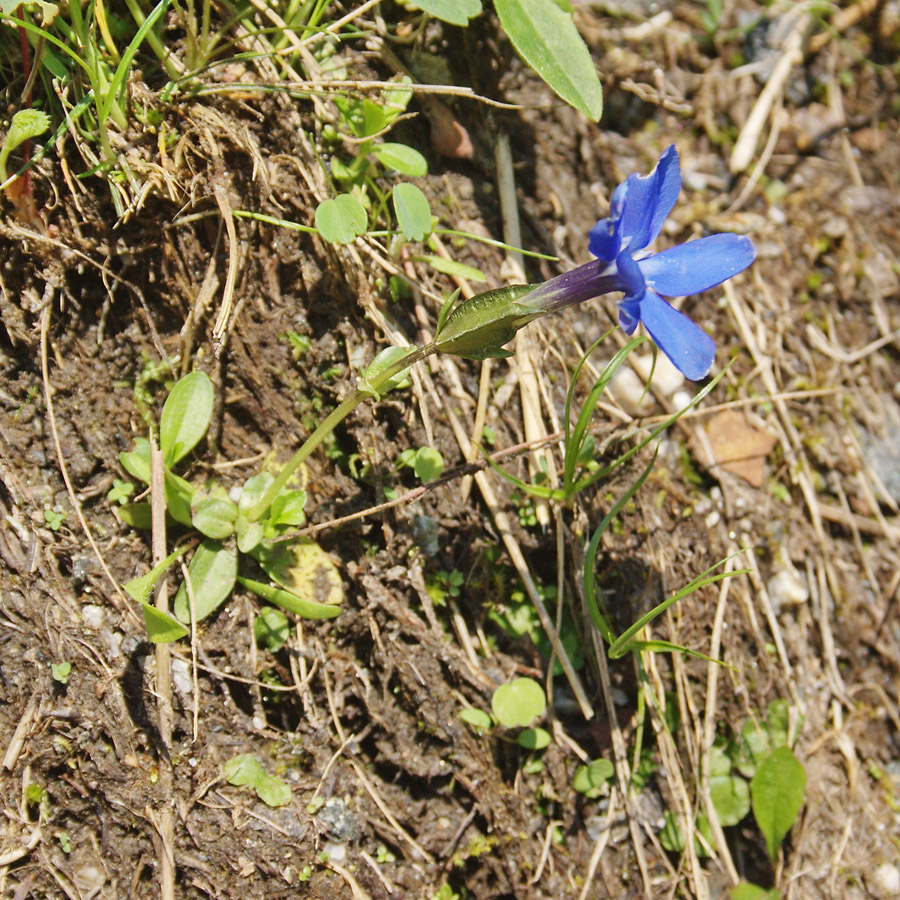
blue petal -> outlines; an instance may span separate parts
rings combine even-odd
[[[646,248],[658,235],[663,223],[677,200],[681,186],[681,178],[678,154],[675,145],[671,146],[664,151],[652,172],[646,176],[630,175],[625,182],[626,192],[621,224],[622,248],[633,252]]]
[[[640,300],[630,298],[626,298],[618,302],[618,315],[619,323],[623,330],[629,335],[633,334],[640,320]]]
[[[626,295],[626,299],[632,299],[639,300],[644,295],[646,288],[646,283],[639,264],[633,260],[629,253],[623,252],[616,257],[616,263],[618,278],[618,289],[623,290]]]
[[[692,321],[673,307],[652,290],[648,289],[640,305],[640,319],[659,348],[689,380],[698,381],[707,375],[715,358],[715,344],[708,334]]]
[[[589,250],[596,257],[602,261],[608,263],[613,261],[619,253],[622,241],[621,218],[624,207],[627,190],[627,182],[616,187],[611,198],[610,209],[610,216],[597,222],[589,233]]]
[[[664,296],[686,296],[706,290],[721,283],[749,266],[755,258],[755,248],[748,237],[724,233],[710,236],[676,246],[642,260],[637,263],[648,285]]]

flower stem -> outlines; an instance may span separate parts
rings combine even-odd
[[[294,455],[286,464],[265,493],[248,513],[249,521],[254,522],[261,518],[298,468],[327,437],[342,420],[367,398],[372,396],[371,392],[357,389],[334,409],[316,428]],[[422,347],[416,348],[380,373],[368,383],[376,390],[405,369],[435,353],[437,349],[433,342]]]

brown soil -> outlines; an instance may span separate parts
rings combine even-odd
[[[764,12],[741,2],[707,41],[695,5],[680,0],[651,21],[639,2],[579,9],[579,21],[602,74],[607,106],[599,127],[563,105],[517,60],[488,15],[463,32],[431,25],[420,37],[421,48],[447,61],[455,83],[521,108],[508,110],[458,98],[448,103],[475,146],[472,160],[438,156],[424,115],[397,125],[391,138],[420,148],[431,168],[420,183],[445,226],[503,237],[493,147],[498,134],[510,136],[525,248],[558,254],[563,263],[527,263],[533,280],[587,259],[586,231],[606,210],[611,187],[677,143],[686,185],[662,239],[668,243],[720,229],[750,234],[760,259],[728,287],[686,300],[684,308],[717,339],[719,365],[734,361],[716,390],[666,437],[653,473],[604,539],[596,575],[617,630],[740,547],[746,573],[693,594],[652,624],[652,635],[725,660],[724,669],[697,658],[647,653],[598,665],[579,587],[584,538],[648,462],[647,455],[536,528],[523,522],[507,481],[486,473],[536,580],[554,586],[562,546],[567,628],[583,645],[573,654],[594,716],[586,720],[564,676],[554,675],[549,748],[531,755],[501,734],[481,734],[458,719],[464,705],[488,709],[494,688],[518,675],[547,676],[547,649],[502,631],[490,613],[519,607],[520,582],[484,493],[460,475],[407,503],[314,533],[339,566],[347,593],[339,618],[298,623],[288,645],[273,655],[253,639],[258,601],[240,591],[172,654],[194,685],[174,690],[172,738],[161,735],[157,662],[138,607],[119,586],[150,568],[150,540],[121,524],[106,494],[124,474],[117,456],[147,431],[136,385],[158,413],[174,374],[202,367],[218,388],[214,423],[187,476],[237,486],[271,453],[285,460],[320,417],[355,386],[355,369],[388,342],[423,338],[451,281],[407,256],[395,261],[423,290],[394,303],[385,287],[392,265],[376,238],[337,248],[309,235],[230,215],[244,209],[307,224],[327,188],[310,144],[330,104],[281,94],[219,91],[161,106],[155,86],[132,85],[178,139],[169,149],[138,127],[122,138],[137,179],[152,186],[119,223],[102,179],[71,180],[81,163],[71,137],[34,172],[34,190],[50,228],[43,234],[0,209],[0,367],[0,753],[0,894],[10,897],[157,898],[163,859],[172,854],[178,898],[508,898],[724,896],[737,875],[795,898],[886,896],[900,832],[900,660],[898,483],[900,434],[900,105],[896,11],[889,3],[813,35],[755,149],[763,172],[730,177],[727,160],[761,90],[760,80],[730,64],[753,46],[731,30]],[[310,524],[324,526],[416,486],[411,472],[393,465],[403,449],[433,444],[452,468],[465,462],[452,422],[471,434],[479,391],[479,363],[439,360],[417,374],[412,388],[355,412],[307,465]],[[667,809],[686,822],[705,806],[698,773],[711,737],[729,738],[777,699],[788,700],[800,734],[794,749],[808,776],[805,808],[773,867],[751,816],[726,831],[713,857],[664,850],[660,830]],[[547,432],[555,433],[578,350],[612,324],[615,303],[598,301],[529,327],[530,354],[543,386]],[[777,438],[758,487],[704,460],[701,429],[725,403]],[[497,450],[525,443],[516,364],[491,364],[487,415]],[[632,767],[639,735],[648,774],[640,790],[615,787],[590,800],[571,789],[576,767],[601,755]],[[223,764],[247,752],[291,786],[292,803],[274,809],[223,779]],[[502,284],[502,251],[445,238],[451,254]],[[607,401],[593,424],[598,446],[641,425]],[[377,53],[362,59],[345,50],[353,76],[390,77]],[[260,60],[219,80],[267,82],[271,64]],[[436,603],[434,585],[453,569],[465,576],[458,594]],[[221,342],[212,328],[227,293],[233,304]],[[508,472],[528,477],[525,453],[502,459]],[[72,663],[66,685],[52,678],[51,664]],[[174,815],[174,845],[162,840],[166,814]],[[308,337],[309,350],[296,355],[289,334]],[[675,407],[661,394],[652,415]],[[14,109],[21,83],[4,94]],[[651,692],[669,713],[644,704]]]

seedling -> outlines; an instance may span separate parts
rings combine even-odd
[[[417,449],[408,449],[403,451],[397,461],[396,468],[411,467],[418,478],[424,483],[433,481],[440,477],[444,468],[444,461],[442,455],[435,449],[428,447],[424,447]]]
[[[580,766],[576,771],[573,781],[573,789],[589,799],[599,797],[614,774],[614,766],[610,761],[601,758],[593,761],[589,764]]]
[[[458,597],[465,582],[465,576],[457,568],[451,571],[441,570],[426,576],[426,590],[435,604],[444,605],[448,597],[454,598]]]
[[[165,506],[173,522],[196,530],[201,536],[188,565],[191,593],[183,582],[174,597],[175,619],[146,603],[155,583],[176,560],[189,551],[190,545],[183,545],[147,575],[129,582],[125,589],[142,603],[150,639],[159,642],[175,640],[187,633],[183,623],[206,618],[224,602],[238,582],[271,603],[307,618],[330,618],[339,614],[342,592],[339,576],[327,555],[310,540],[279,541],[283,534],[305,522],[306,493],[285,483],[274,496],[264,515],[252,520],[246,512],[276,479],[262,471],[245,481],[237,504],[215,485],[202,490],[172,471],[200,442],[208,429],[213,407],[213,387],[207,376],[198,370],[177,381],[164,405],[159,426],[159,442],[164,464]],[[133,478],[151,484],[150,442],[139,437],[133,450],[120,456],[121,463]],[[120,518],[136,527],[149,526],[150,504],[143,502],[119,507]],[[251,555],[275,585],[239,575],[239,556]],[[327,588],[316,598],[313,584]]]
[[[775,861],[781,843],[793,825],[802,807],[806,780],[805,770],[791,750],[788,742],[797,739],[789,730],[789,707],[786,701],[776,700],[769,707],[763,721],[747,720],[736,739],[715,744],[710,755],[709,781],[710,797],[721,827],[730,827],[739,824],[751,810],[765,841],[770,860]],[[684,848],[684,840],[675,817],[667,811],[666,825],[661,835],[661,842],[667,850],[681,852]],[[715,844],[707,818],[702,812],[697,816],[696,827],[703,840],[695,842],[695,848],[699,855],[707,855],[706,847]]]
[[[267,805],[274,808],[286,805],[291,801],[291,792],[289,787],[284,781],[267,773],[254,755],[250,754],[244,754],[234,758],[225,764],[224,771],[225,779],[229,784],[237,786],[247,786],[253,789],[259,798]]]
[[[476,709],[462,709],[458,715],[462,720],[479,729],[486,730],[500,725],[508,729],[521,729],[515,739],[516,743],[528,750],[543,750],[550,742],[550,735],[545,729],[530,727],[546,710],[546,696],[542,687],[531,678],[519,677],[509,684],[502,685],[495,690],[492,700],[492,708],[493,716],[482,710]]]
[[[17,112],[12,118],[9,129],[0,147],[0,182],[6,182],[8,178],[7,165],[10,153],[25,142],[44,133],[50,126],[50,120],[48,115],[42,111],[33,109],[25,109]]]
[[[47,525],[53,532],[58,532],[62,526],[65,520],[65,513],[58,510],[45,508],[43,511],[44,518]]]
[[[52,679],[62,685],[66,685],[72,669],[71,663],[66,662],[55,664],[51,664]]]

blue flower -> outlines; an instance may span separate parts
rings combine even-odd
[[[755,248],[747,237],[726,233],[712,235],[652,254],[642,252],[654,241],[680,193],[681,175],[677,151],[673,145],[664,151],[653,171],[647,176],[632,175],[613,191],[609,217],[598,222],[590,232],[589,249],[605,266],[603,275],[617,274],[625,296],[619,303],[619,323],[631,335],[640,321],[657,345],[688,379],[697,380],[707,376],[715,357],[715,343],[702,329],[662,298],[695,294],[716,286],[749,266],[755,258]]]
[[[631,335],[641,322],[659,348],[689,380],[699,380],[707,375],[715,358],[715,344],[707,333],[662,298],[695,294],[716,286],[749,266],[755,258],[755,247],[747,237],[727,233],[715,234],[652,254],[646,249],[655,239],[680,194],[681,178],[678,153],[673,145],[664,151],[654,169],[648,176],[631,175],[613,191],[609,217],[598,222],[590,231],[589,248],[597,260],[552,279],[518,300],[519,304],[544,314],[616,290],[626,294],[619,302],[619,323]]]
[[[715,357],[715,344],[707,333],[662,298],[695,294],[716,286],[752,264],[756,251],[748,237],[727,233],[715,234],[652,254],[647,249],[658,235],[680,192],[681,178],[678,153],[673,145],[664,151],[653,171],[647,176],[630,175],[612,194],[609,217],[598,222],[590,231],[589,249],[597,259],[536,286],[514,286],[480,294],[460,304],[438,328],[436,349],[474,358],[509,355],[502,347],[523,326],[539,316],[615,291],[625,295],[619,302],[619,324],[630,335],[641,322],[659,348],[689,380],[700,380],[708,374]]]

